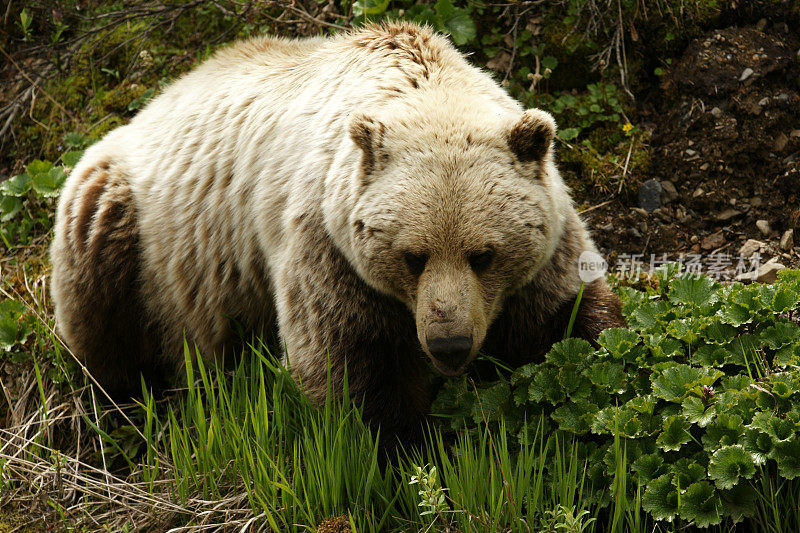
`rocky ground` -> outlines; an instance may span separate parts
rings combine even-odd
[[[705,272],[717,271],[726,279],[750,270],[751,263],[761,263],[760,279],[769,280],[780,266],[800,268],[800,72],[800,33],[783,21],[762,19],[752,27],[731,27],[710,32],[692,42],[664,76],[658,91],[636,96],[643,127],[651,134],[650,176],[645,176],[634,201],[615,200],[585,214],[600,246],[614,264],[625,266],[636,253],[648,269],[652,259],[657,263],[666,253],[668,258],[699,262]]]

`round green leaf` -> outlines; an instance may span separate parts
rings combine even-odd
[[[363,17],[369,15],[380,15],[385,12],[389,4],[389,0],[356,0],[353,4],[353,14],[354,18]],[[142,104],[139,101],[139,106]]]
[[[28,193],[31,187],[30,178],[27,172],[13,177],[1,183],[0,184],[0,191],[4,196],[21,197]]]
[[[681,517],[687,520],[693,520],[696,526],[703,528],[721,523],[723,514],[723,511],[720,498],[713,486],[704,480],[693,484],[688,487],[685,493],[681,494],[681,500],[680,513]]]
[[[670,522],[674,519],[678,511],[678,491],[672,483],[673,474],[664,474],[648,484],[642,499],[642,508],[651,513],[652,517],[657,521],[664,520]]]
[[[2,196],[0,199],[0,222],[6,222],[14,218],[23,208],[23,199],[11,196]]]
[[[706,471],[704,467],[688,458],[682,457],[675,462],[671,467],[671,471],[675,474],[673,481],[673,485],[681,492],[685,491],[688,486],[706,477]]]
[[[772,326],[768,327],[761,332],[760,338],[762,342],[772,349],[776,350],[784,346],[795,342],[800,339],[800,328],[796,323],[785,321],[787,322],[779,322]]]
[[[697,276],[690,274],[686,274],[675,279],[669,285],[670,291],[668,296],[670,301],[675,303],[698,306],[714,303],[717,299],[715,292],[718,285],[713,279],[705,276]]]
[[[706,428],[706,432],[702,438],[702,443],[707,450],[715,449],[721,445],[728,445],[737,444],[744,432],[744,425],[741,417],[737,415],[732,415],[725,413],[720,413]]]
[[[546,356],[546,361],[555,365],[561,365],[569,363],[576,364],[587,363],[587,360],[593,357],[595,350],[588,341],[578,338],[567,338],[554,344]]]
[[[462,46],[475,39],[477,33],[476,26],[470,15],[465,9],[459,8],[453,8],[452,15],[443,20],[444,29],[450,34],[453,40],[458,46]]]
[[[701,398],[692,396],[685,399],[682,404],[683,414],[691,424],[696,424],[700,427],[706,427],[716,415],[717,414],[716,407],[713,405],[706,407]]]
[[[688,442],[691,438],[689,431],[691,425],[686,419],[679,415],[673,415],[666,419],[662,427],[662,433],[658,436],[657,441],[658,446],[666,451],[675,451],[680,449],[682,445]]]
[[[711,457],[708,469],[710,477],[715,480],[715,484],[722,489],[729,489],[733,487],[738,483],[740,478],[747,479],[752,478],[756,470],[756,463],[754,457],[740,445],[725,446],[716,451]]]
[[[44,197],[54,197],[58,195],[60,189],[66,180],[66,175],[61,167],[53,167],[46,173],[41,173],[33,175],[32,180],[33,189],[39,194]]]
[[[552,70],[556,68],[558,64],[557,58],[550,56],[546,56],[541,59],[541,67],[548,68]]]
[[[746,451],[750,453],[756,465],[762,465],[774,454],[774,444],[772,438],[767,434],[757,429],[753,428],[746,431],[743,441],[743,446]]]
[[[720,371],[715,369],[693,367],[681,364],[676,364],[665,369],[659,374],[651,376],[653,395],[664,400],[680,402],[690,391],[697,387],[712,386],[716,380],[724,374]]]
[[[558,131],[557,135],[561,140],[565,141],[569,141],[574,139],[580,134],[581,128],[577,127],[572,127],[570,128],[563,128]]]
[[[653,454],[645,454],[641,456],[632,463],[631,468],[633,471],[637,473],[639,483],[643,485],[648,483],[655,478],[662,474],[663,468],[664,460],[660,454],[655,453]]]
[[[601,333],[597,341],[602,347],[606,348],[611,355],[616,358],[622,358],[630,352],[639,340],[639,334],[636,332],[627,328],[608,328]]]
[[[26,172],[32,177],[38,174],[44,174],[49,172],[54,166],[52,162],[39,160],[34,160],[26,166]]]
[[[800,440],[796,439],[790,441],[776,444],[776,449],[774,454],[773,454],[778,466],[778,474],[787,479],[793,479],[800,476]]]
[[[84,151],[80,150],[74,150],[66,152],[62,155],[61,160],[64,165],[68,167],[75,167],[83,155]]]

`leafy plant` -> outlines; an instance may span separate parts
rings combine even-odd
[[[19,20],[17,24],[22,32],[24,41],[29,41],[31,37],[33,18],[34,18],[32,14],[28,13],[27,9],[23,8],[19,16]]]
[[[54,201],[66,180],[68,171],[76,165],[84,151],[72,149],[62,154],[60,166],[45,160],[34,160],[25,166],[25,172],[14,176],[0,184],[0,237],[8,249],[16,245],[28,243],[36,228],[45,232],[52,226]],[[63,142],[70,148],[85,144],[86,139],[78,134],[68,134]]]
[[[554,345],[543,361],[524,365],[502,380],[469,387],[466,379],[449,381],[435,405],[440,415],[448,417],[451,427],[476,427],[481,421],[476,415],[476,404],[491,404],[493,420],[505,420],[509,430],[522,440],[527,432],[524,421],[543,414],[552,430],[583,439],[591,435],[582,453],[590,465],[588,475],[594,486],[610,486],[617,473],[614,457],[615,438],[623,441],[630,464],[629,474],[638,484],[628,488],[628,499],[640,489],[642,506],[656,520],[682,520],[702,528],[754,514],[756,493],[751,483],[765,471],[774,469],[782,480],[800,477],[800,328],[793,313],[800,307],[800,272],[786,271],[774,285],[723,285],[709,278],[685,274],[667,278],[644,291],[620,286],[628,327],[609,329],[600,334],[597,349],[582,339],[568,338]]]
[[[563,118],[568,127],[560,130],[559,137],[567,141],[574,139],[584,131],[604,122],[615,123],[619,122],[624,114],[622,106],[622,96],[616,85],[612,83],[599,82],[586,85],[588,92],[575,95],[568,93],[563,94],[555,98],[547,98],[546,107],[554,114]]]
[[[24,304],[15,300],[7,299],[0,301],[0,353],[7,352],[16,346],[23,345],[34,330],[34,318],[28,313]]]
[[[420,516],[424,516],[434,514],[440,514],[447,509],[445,498],[445,490],[439,485],[437,475],[437,470],[435,466],[426,465],[423,467],[415,466],[416,473],[410,477],[409,485],[419,485],[419,489],[418,494],[420,497],[419,507],[426,510],[420,512]]]

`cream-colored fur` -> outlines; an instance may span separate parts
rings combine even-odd
[[[544,317],[578,291],[577,254],[593,246],[553,162],[551,144],[555,124],[544,111],[525,111],[487,74],[470,65],[443,37],[408,23],[364,28],[331,38],[290,41],[268,37],[231,45],[167,88],[130,122],[91,147],[68,179],[60,204],[52,256],[54,266],[53,293],[59,325],[75,322],[85,296],[75,289],[67,255],[77,254],[76,227],[93,225],[90,234],[102,232],[101,205],[90,188],[91,178],[104,165],[114,180],[128,185],[140,257],[137,288],[143,311],[142,323],[158,330],[166,356],[178,359],[184,333],[207,355],[218,351],[231,334],[231,316],[251,327],[277,316],[281,336],[296,376],[315,397],[323,394],[324,359],[356,361],[363,346],[381,347],[377,330],[384,327],[403,340],[406,316],[418,343],[387,351],[422,355],[434,313],[452,313],[454,326],[435,331],[444,335],[462,333],[474,336],[473,358],[509,295],[534,284],[545,299],[535,313]],[[468,258],[487,249],[494,255],[487,273],[471,272]],[[403,253],[426,255],[425,272],[410,276]],[[81,327],[62,328],[68,342],[80,344]],[[114,339],[108,337],[109,357],[114,358]],[[560,246],[559,264],[550,264]],[[414,402],[416,409],[425,410],[424,401]]]

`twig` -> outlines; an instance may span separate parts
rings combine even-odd
[[[632,138],[630,145],[623,170],[622,176],[620,182],[617,194],[620,194],[625,181],[626,176],[629,163],[631,156],[634,142]]]
[[[0,52],[10,61],[32,86],[36,86],[36,85],[41,78],[41,76],[35,83],[27,74],[14,60],[4,49],[0,47]],[[65,107],[58,102],[44,90],[41,92],[55,105],[65,113],[72,118],[73,116]],[[52,65],[50,65],[50,69],[52,69]]]
[[[604,206],[614,201],[612,200],[608,200],[606,201],[588,208],[580,211],[579,210],[579,214],[584,214]]]

